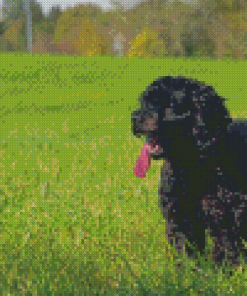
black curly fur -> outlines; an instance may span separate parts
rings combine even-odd
[[[168,239],[171,244],[176,237],[176,247],[179,251],[183,244],[184,235],[195,247],[197,251],[204,252],[205,246],[205,230],[209,228],[212,234],[216,239],[214,256],[216,263],[221,264],[227,248],[228,258],[233,264],[237,263],[240,250],[244,252],[241,238],[247,241],[247,215],[246,211],[247,199],[247,122],[233,120],[230,116],[223,99],[216,93],[212,87],[194,79],[166,76],[154,81],[140,97],[141,108],[132,113],[133,133],[138,136],[145,135],[147,142],[161,145],[163,152],[152,156],[153,159],[165,159],[161,172],[160,192],[159,192],[163,215],[168,223]],[[148,128],[148,119],[153,122],[154,128]],[[194,253],[190,247],[186,246],[189,256]]]

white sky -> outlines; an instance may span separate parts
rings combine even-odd
[[[109,0],[37,0],[41,5],[44,13],[47,14],[49,10],[52,6],[59,5],[61,6],[62,10],[63,10],[68,7],[72,7],[78,4],[87,3],[95,3],[99,6],[104,10],[109,10],[111,7]],[[139,2],[144,1],[146,0],[120,0],[121,4],[126,8],[130,8],[135,5]],[[181,0],[179,1],[188,2],[194,2],[198,0]],[[4,0],[0,0],[0,8],[2,8],[2,4]]]
[[[95,3],[99,6],[102,7],[103,10],[107,10],[112,7],[111,6],[109,2],[109,0],[37,0],[37,2],[39,2],[41,4],[43,12],[47,14],[48,12],[51,7],[56,5],[60,5],[62,9],[64,9],[68,7],[73,7],[78,4],[87,3]],[[121,0],[122,5],[127,8],[131,7],[137,3],[138,2],[140,2],[140,0]],[[2,9],[3,0],[0,0],[0,6]]]
[[[87,3],[95,3],[99,6],[103,8],[105,10],[111,8],[111,6],[108,0],[37,0],[37,2],[41,3],[43,10],[44,10],[46,14],[50,8],[54,5],[61,5],[62,9],[64,9],[68,7],[72,7],[78,4]],[[121,2],[124,6],[126,5],[131,6],[139,1],[137,0],[121,0]]]

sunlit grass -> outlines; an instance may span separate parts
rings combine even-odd
[[[139,90],[133,91],[134,79],[147,79],[144,74],[134,75],[129,67],[124,77],[131,77],[124,87],[120,87],[118,72],[108,68],[109,81],[104,79],[107,85],[90,87],[91,81],[102,82],[90,67],[82,77],[76,72],[66,76],[64,72],[57,72],[56,80],[67,84],[67,88],[60,92],[53,85],[55,71],[51,72],[43,94],[25,89],[21,94],[23,99],[21,104],[19,98],[11,95],[10,79],[0,80],[2,84],[9,83],[9,89],[0,90],[10,93],[0,105],[1,124],[0,149],[1,156],[0,183],[0,240],[1,244],[0,259],[0,295],[13,295],[50,295],[58,293],[62,295],[105,295],[125,295],[181,295],[181,291],[187,295],[223,295],[232,289],[232,295],[243,295],[243,289],[246,274],[236,267],[233,275],[223,274],[221,269],[216,270],[212,258],[212,239],[207,235],[207,255],[198,260],[188,260],[186,254],[181,259],[171,246],[167,244],[165,237],[165,222],[162,216],[158,201],[158,194],[160,171],[163,161],[153,161],[146,178],[140,179],[133,174],[133,168],[144,140],[134,138],[131,132],[130,114],[136,103]],[[75,76],[82,78],[89,77],[84,83],[71,82]],[[17,78],[13,87],[24,87]],[[194,270],[199,263],[203,273]],[[37,84],[42,90],[42,81]],[[98,71],[104,75],[107,71]],[[79,105],[81,101],[86,103]]]

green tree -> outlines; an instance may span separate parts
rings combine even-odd
[[[25,20],[24,18],[20,18],[16,20],[16,19],[9,20],[9,24],[2,37],[2,42],[8,44],[8,48],[15,51],[20,50],[24,51],[26,48],[25,28]]]
[[[47,20],[51,22],[56,23],[60,16],[61,16],[62,12],[62,10],[60,6],[58,4],[57,6],[53,6],[50,10],[47,16],[46,17]]]
[[[18,19],[22,17],[26,18],[26,13],[24,7],[24,0],[13,0],[14,5],[10,7],[9,11],[7,11],[7,20]],[[30,0],[30,8],[32,12],[32,22],[34,23],[38,23],[45,19],[45,15],[43,15],[42,10],[41,4],[35,0]],[[12,10],[13,8],[13,12]]]
[[[194,25],[187,24],[190,28],[193,33],[200,27],[208,32],[209,39],[213,42],[215,46],[215,50],[214,55],[220,59],[226,56],[234,56],[238,58],[243,58],[245,53],[246,43],[244,43],[244,36],[246,36],[246,28],[242,19],[246,13],[246,5],[245,1],[241,0],[199,0],[198,4],[195,9],[191,16],[195,21],[191,23]],[[239,28],[233,26],[233,20],[234,18],[234,23],[238,24]]]
[[[45,18],[42,12],[42,8],[40,4],[35,0],[18,0],[20,1],[13,0],[11,5],[7,9],[6,14],[7,16],[4,23],[4,30],[8,29],[8,34],[5,35],[5,40],[8,40],[9,43],[14,42],[13,46],[16,50],[21,49],[23,50],[23,41],[25,40],[28,49],[31,50],[32,42],[32,33],[33,25],[35,25],[42,22]],[[14,35],[20,30],[21,35],[19,37]],[[24,24],[25,28],[21,28]],[[14,19],[17,22],[13,22]],[[20,43],[17,45],[18,41]]]
[[[158,28],[159,34],[159,38],[163,40],[163,42],[166,46],[168,56],[185,56],[186,54],[182,39],[183,33],[185,29],[185,25],[191,12],[191,6],[185,3],[181,2],[175,2],[169,5],[164,5],[159,8],[155,8],[154,12],[154,16],[151,23],[154,26]]]

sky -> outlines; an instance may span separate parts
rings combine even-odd
[[[101,9],[107,10],[111,8],[111,4],[110,4],[109,0],[65,0],[37,0],[37,2],[41,3],[43,10],[44,10],[46,14],[50,8],[54,5],[61,5],[62,9],[64,9],[68,7],[73,7],[78,4],[87,3],[96,3],[98,7],[99,6],[103,8]],[[121,0],[121,3],[125,6],[132,6],[136,3],[140,1],[137,0]],[[0,0],[1,1],[3,1],[4,0]]]
[[[48,15],[48,12],[51,8],[53,6],[60,5],[62,9],[63,10],[67,8],[68,7],[73,7],[78,4],[89,3],[95,3],[104,10],[108,10],[112,7],[109,1],[110,0],[39,0],[35,1],[41,4],[43,12]],[[126,8],[129,8],[133,6],[143,0],[120,0],[122,5]],[[0,0],[0,6],[2,9],[2,5],[4,0]]]
[[[52,6],[60,5],[62,9],[63,10],[67,8],[68,7],[73,7],[78,4],[87,3],[95,3],[105,11],[111,9],[112,7],[109,1],[110,0],[35,0],[41,4],[43,12],[47,15]],[[127,9],[132,7],[136,5],[139,2],[144,1],[146,0],[120,0],[120,2],[123,6],[123,7]],[[185,2],[190,2],[195,1],[197,0],[179,0]],[[0,8],[2,8],[2,5],[4,0],[0,0]]]

